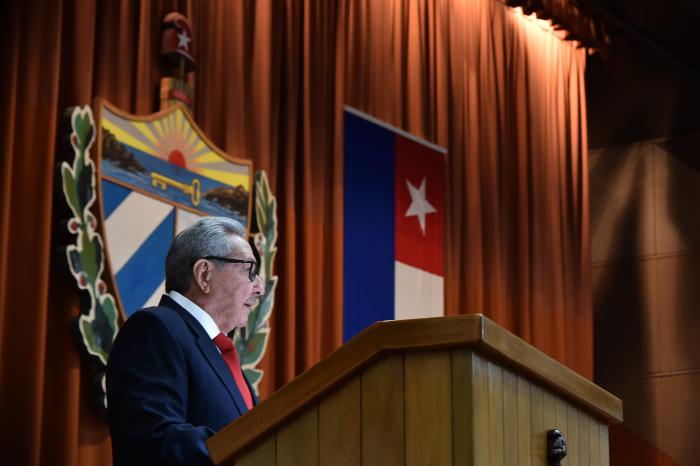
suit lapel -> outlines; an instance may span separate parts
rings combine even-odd
[[[247,407],[240,392],[236,386],[232,375],[222,356],[211,339],[205,333],[198,338],[197,343],[198,347],[230,394],[241,415],[248,411]]]
[[[163,295],[159,304],[161,306],[166,306],[176,311],[187,322],[193,333],[197,341],[197,346],[204,357],[212,369],[226,388],[238,410],[241,415],[245,414],[248,410],[244,400],[240,392],[236,386],[232,374],[218,350],[215,344],[209,337],[204,329],[195,318],[167,295]]]

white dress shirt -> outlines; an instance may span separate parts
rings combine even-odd
[[[205,330],[212,341],[219,333],[222,333],[213,319],[209,314],[196,304],[181,294],[176,291],[171,291],[166,294],[196,319]]]

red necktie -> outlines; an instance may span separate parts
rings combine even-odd
[[[213,340],[220,351],[233,376],[235,382],[249,410],[253,408],[252,397],[245,380],[242,371],[232,340],[222,333],[220,333]]]

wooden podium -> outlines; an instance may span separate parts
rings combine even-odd
[[[374,324],[246,414],[209,439],[208,445],[214,464],[244,466],[323,466],[327,465],[398,466],[458,465],[471,466],[547,466],[547,431],[560,429],[567,443],[567,454],[562,466],[608,466],[608,425],[622,421],[621,401],[481,315],[462,316],[385,322]]]

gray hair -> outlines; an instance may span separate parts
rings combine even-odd
[[[192,277],[192,267],[197,260],[207,256],[226,256],[232,252],[231,236],[237,236],[246,239],[246,230],[239,222],[225,217],[208,216],[199,219],[182,231],[174,238],[167,255],[165,263],[165,286],[166,292],[175,291],[182,293],[187,292],[190,286]]]

